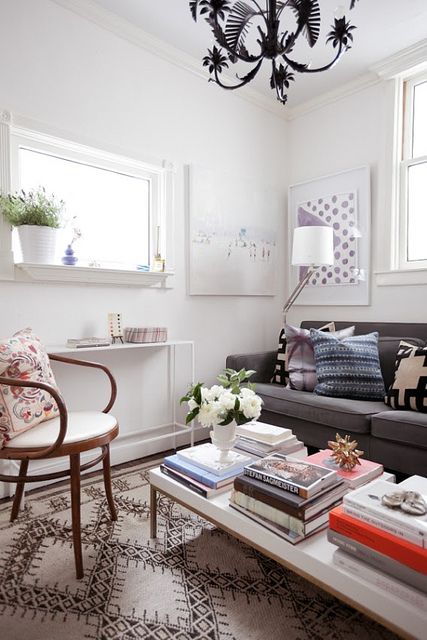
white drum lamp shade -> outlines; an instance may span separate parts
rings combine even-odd
[[[297,266],[311,266],[332,265],[334,262],[333,229],[327,226],[305,226],[303,227],[298,227],[294,229],[292,257],[292,265]]]
[[[295,288],[286,302],[283,309],[285,322],[287,313],[318,267],[324,265],[333,265],[334,261],[333,228],[326,226],[306,226],[294,228],[292,256],[291,265],[301,267],[305,266],[308,267],[307,272]]]

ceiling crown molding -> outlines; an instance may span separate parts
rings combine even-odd
[[[372,66],[370,70],[384,80],[388,80],[403,74],[410,72],[417,72],[427,67],[427,38],[405,49],[400,51]]]
[[[209,77],[201,66],[201,62],[192,56],[141,29],[128,21],[100,6],[92,0],[51,0],[58,5],[75,13],[85,19],[160,58],[201,78],[207,83]],[[235,95],[283,119],[287,119],[286,110],[275,99],[265,96],[252,88],[244,87]],[[225,73],[223,79],[233,81]]]
[[[293,120],[335,102],[373,86],[379,84],[380,80],[377,76],[370,72],[360,76],[354,80],[348,82],[341,85],[337,88],[306,101],[292,108],[288,109],[287,114],[288,120]]]

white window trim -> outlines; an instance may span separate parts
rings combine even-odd
[[[427,285],[427,261],[402,261],[406,243],[406,211],[405,192],[402,181],[406,181],[406,168],[405,163],[415,164],[419,159],[409,161],[404,159],[403,137],[404,117],[406,117],[405,128],[408,124],[408,111],[406,107],[407,96],[404,102],[404,82],[416,82],[426,75],[425,64],[412,73],[407,69],[405,73],[399,68],[397,76],[387,80],[388,101],[390,106],[388,116],[387,137],[388,143],[386,144],[388,184],[385,206],[390,213],[389,220],[389,228],[384,228],[383,238],[389,236],[390,240],[389,248],[384,250],[384,257],[383,268],[375,271],[376,282],[377,286],[394,286]]]
[[[427,74],[425,71],[405,81],[406,91],[402,105],[404,111],[403,126],[403,135],[402,154],[400,164],[399,186],[400,190],[399,197],[400,215],[399,261],[399,268],[402,270],[427,269],[427,259],[415,261],[409,261],[407,258],[408,215],[407,186],[408,168],[427,161],[427,156],[412,158],[412,150],[413,140],[410,134],[413,130],[413,115],[414,113],[412,101],[414,87],[422,80],[427,81]]]
[[[164,272],[147,272],[112,269],[55,265],[37,265],[25,263],[14,264],[11,242],[11,229],[4,220],[0,220],[0,280],[30,281],[63,283],[102,284],[142,286],[159,286],[165,288],[167,278],[173,275],[173,216],[175,169],[174,165],[165,161],[158,164],[150,164],[46,134],[14,125],[10,113],[4,110],[0,115],[0,189],[4,192],[12,192],[19,189],[19,150],[20,146],[69,158],[111,170],[117,170],[138,177],[142,177],[150,181],[150,256],[154,255],[157,225],[161,230],[161,254],[165,257],[166,267]]]

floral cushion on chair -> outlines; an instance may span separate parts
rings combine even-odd
[[[43,421],[51,419],[58,415],[58,407],[53,398],[45,391],[34,388],[0,385],[0,449],[4,446],[9,440]],[[10,338],[0,339],[0,375],[5,377],[42,382],[57,387],[47,354],[38,337],[29,329],[25,329],[16,333]]]

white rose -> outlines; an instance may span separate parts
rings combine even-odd
[[[220,385],[213,385],[210,389],[211,400],[216,400],[220,398],[225,391],[224,387]]]
[[[199,413],[197,417],[200,424],[204,427],[208,427],[213,426],[218,424],[223,420],[222,411],[222,405],[218,402],[212,402],[208,403],[204,403],[201,405]]]
[[[226,390],[220,397],[219,401],[225,411],[228,411],[234,409],[235,404],[236,400],[236,395],[231,392],[227,391]]]
[[[241,397],[245,398],[247,397],[254,396],[255,394],[255,393],[252,389],[245,387],[241,389],[240,393]]]
[[[209,402],[217,400],[224,391],[223,387],[218,385],[214,385],[210,388],[203,387],[201,391],[203,401]]]
[[[249,419],[257,419],[261,413],[261,409],[262,401],[259,397],[254,394],[253,396],[249,396],[241,398],[240,407],[245,417]]]
[[[193,399],[190,399],[188,402],[188,407],[190,412],[194,410],[195,408],[199,406],[197,402]]]

